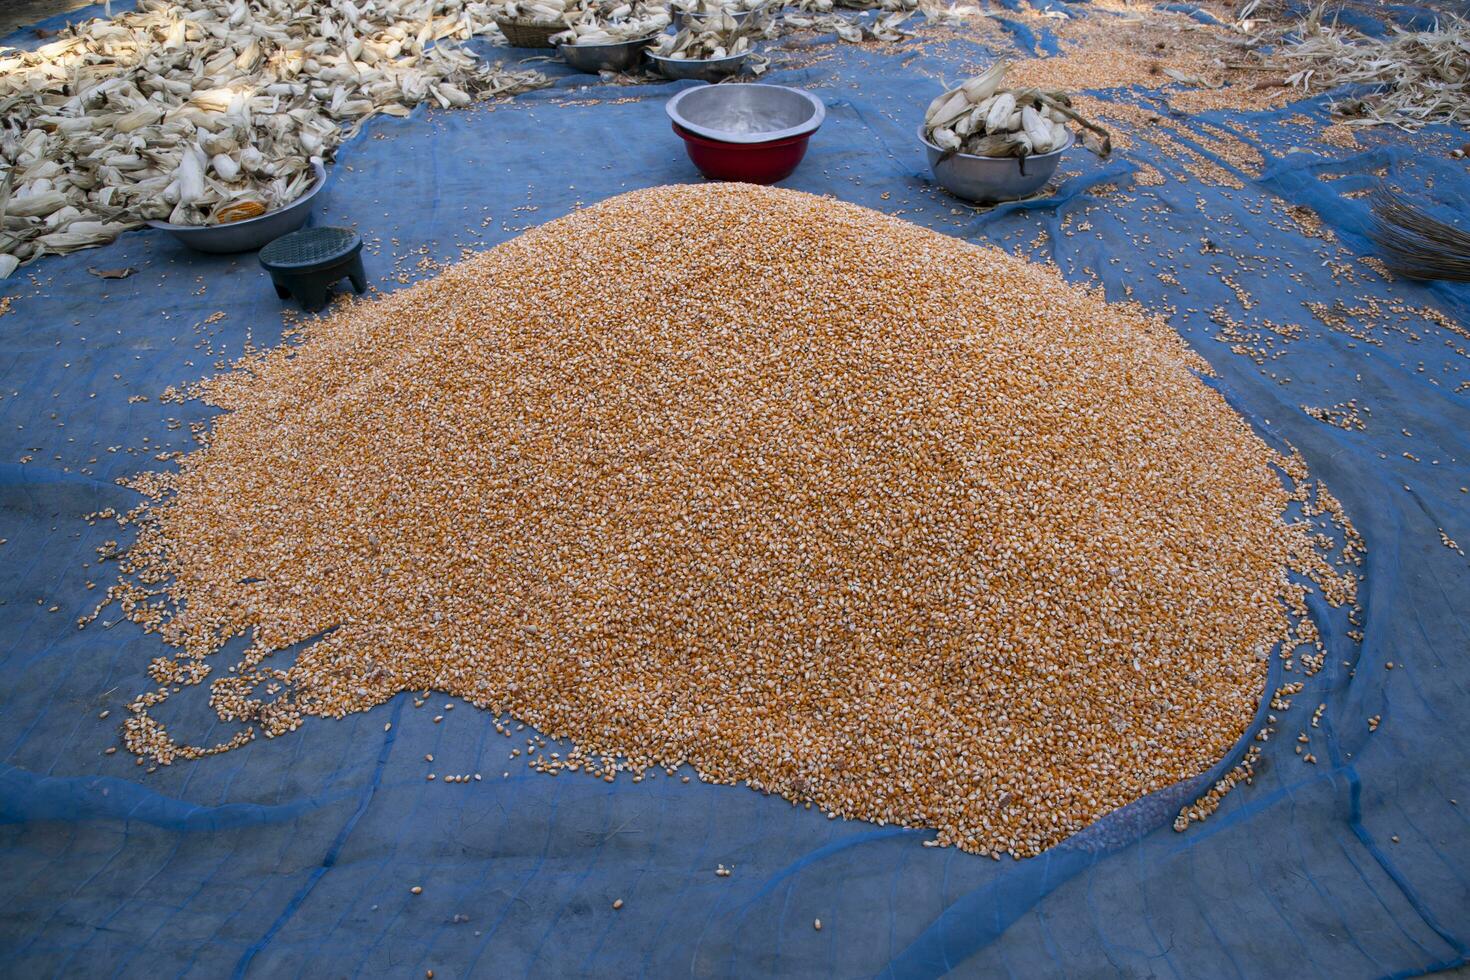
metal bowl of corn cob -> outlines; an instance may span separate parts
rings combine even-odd
[[[739,73],[754,50],[763,29],[756,21],[739,22],[725,9],[717,8],[707,17],[691,17],[686,26],[675,33],[662,35],[648,51],[648,57],[660,73],[671,79],[693,79],[714,82]]]
[[[1027,197],[1039,191],[1056,172],[1061,155],[1076,142],[1069,121],[1107,135],[1076,112],[1066,92],[1029,87],[1005,87],[1006,63],[999,61],[985,72],[934,98],[917,133],[935,178],[951,194],[974,202],[987,204]]]
[[[937,182],[951,194],[975,203],[989,204],[1025,198],[1039,191],[1056,172],[1061,156],[1075,141],[1069,132],[1065,137],[1063,145],[1046,153],[998,157],[947,152],[931,142],[922,125],[917,134],[925,147],[930,167]]]
[[[750,53],[746,51],[718,58],[673,58],[656,55],[650,50],[646,55],[664,77],[675,80],[691,79],[714,82],[739,73]]]
[[[656,34],[630,40],[596,44],[557,42],[557,50],[561,57],[570,67],[585,73],[596,74],[602,71],[626,72],[638,67],[643,60],[643,51],[657,38]]]
[[[165,231],[190,248],[207,253],[231,253],[255,250],[284,235],[301,227],[310,217],[314,198],[326,184],[326,170],[318,160],[312,160],[315,181],[302,196],[281,208],[267,213],[237,209],[236,213],[256,215],[241,219],[206,225],[188,225],[149,220],[147,226]]]

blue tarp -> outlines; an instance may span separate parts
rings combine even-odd
[[[129,234],[109,247],[36,262],[0,286],[13,302],[0,334],[0,962],[6,975],[510,976],[859,975],[1399,976],[1462,963],[1470,940],[1470,712],[1470,559],[1441,539],[1470,542],[1470,289],[1386,280],[1364,262],[1365,191],[1385,176],[1425,202],[1470,213],[1458,131],[1368,132],[1355,150],[1313,141],[1289,117],[1325,118],[1319,100],[1271,113],[1212,112],[1183,122],[1198,153],[1237,176],[1239,188],[1204,182],[1143,139],[1105,163],[1074,151],[1053,197],[981,211],[932,188],[913,131],[939,84],[985,62],[985,51],[956,38],[925,53],[820,45],[771,79],[820,93],[829,117],[789,187],[831,195],[1055,263],[1064,275],[1159,311],[1219,372],[1213,382],[1275,447],[1298,447],[1367,540],[1360,645],[1342,613],[1319,608],[1329,655],[1267,745],[1253,785],[1234,791],[1210,820],[1175,834],[1173,813],[1213,775],[1139,802],[1039,858],[996,861],[919,845],[928,834],[836,821],[750,790],[656,777],[639,784],[538,775],[511,761],[488,716],[462,707],[437,725],[405,695],[377,710],[148,775],[124,752],[104,755],[158,645],[130,623],[75,629],[113,575],[96,550],[120,531],[81,515],[137,502],[115,479],[162,465],[154,455],[190,446],[187,424],[209,418],[206,406],[159,403],[158,394],[281,334],[283,308],[252,256],[201,257],[154,231]],[[316,220],[360,228],[370,274],[384,291],[424,274],[420,259],[448,260],[625,189],[698,179],[668,127],[662,102],[678,86],[608,87],[575,75],[508,105],[377,121],[340,153]],[[204,745],[229,737],[200,701],[178,697],[180,734]],[[1264,155],[1258,176],[1214,155],[1220,131],[1233,132]],[[424,781],[426,752],[442,771],[482,771],[486,781],[462,788]],[[1363,429],[1336,427],[1305,411],[1356,405]],[[1292,750],[1318,703],[1325,705],[1308,766]],[[1325,230],[1309,237],[1289,207],[1315,214]],[[107,281],[86,271],[127,266],[137,274]],[[1108,95],[1152,107],[1146,92]]]

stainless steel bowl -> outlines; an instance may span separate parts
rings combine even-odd
[[[596,74],[602,71],[625,72],[637,67],[642,62],[642,52],[658,35],[654,34],[644,38],[607,44],[587,45],[577,45],[569,43],[558,43],[558,51],[565,62],[574,69],[585,73]]]
[[[737,74],[751,52],[747,51],[719,59],[674,59],[658,56],[649,52],[647,56],[664,77],[676,80],[691,79],[713,82]]]
[[[922,124],[918,130],[918,138],[925,147],[930,167],[937,182],[955,196],[977,203],[988,204],[1024,198],[1040,190],[1055,173],[1062,154],[1074,144],[1074,138],[1069,131],[1067,142],[1060,148],[1045,154],[1037,154],[1025,157],[986,157],[955,153],[943,159],[944,151],[926,138],[925,128]]]
[[[277,238],[301,227],[310,216],[313,199],[325,185],[326,171],[320,162],[313,161],[315,181],[306,193],[286,206],[254,218],[217,225],[182,225],[159,221],[147,221],[148,226],[167,231],[184,244],[196,250],[211,253],[232,253],[258,249]]]
[[[751,83],[738,85],[715,85],[684,89],[670,98],[666,105],[666,111],[672,120],[681,127],[706,138],[725,142],[748,144],[769,142],[811,133],[820,127],[825,117],[825,106],[819,98],[803,90],[770,84]]]

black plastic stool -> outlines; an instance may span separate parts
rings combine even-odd
[[[349,278],[356,293],[362,294],[367,286],[361,255],[362,242],[358,234],[349,229],[336,227],[319,227],[295,231],[274,240],[260,250],[259,262],[269,272],[278,296],[283,299],[293,298],[307,311],[319,310],[326,305],[330,287],[343,277]]]

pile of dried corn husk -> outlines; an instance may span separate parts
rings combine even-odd
[[[414,105],[430,100],[447,107],[548,84],[539,72],[489,69],[456,41],[494,29],[488,4],[445,0],[140,0],[136,12],[74,25],[65,35],[31,53],[12,51],[0,57],[0,157],[9,194],[0,193],[0,274],[33,257],[100,245],[152,218],[202,225],[262,213],[295,200],[312,184],[311,157],[324,157],[375,113],[406,115]]]
[[[641,2],[635,3],[618,2],[595,4],[587,7],[574,15],[567,30],[552,37],[551,41],[579,45],[602,45],[652,37],[668,26],[671,19],[665,6]]]
[[[948,152],[991,157],[1023,156],[1053,152],[1066,146],[1071,136],[1065,124],[1071,119],[1102,136],[1099,152],[1106,156],[1111,147],[1107,132],[1088,122],[1071,108],[1071,99],[1066,93],[1032,88],[1010,89],[1003,87],[1008,64],[999,60],[990,69],[933,99],[926,113],[925,136],[936,146]]]
[[[1344,85],[1378,86],[1376,93],[1337,101],[1332,107],[1347,123],[1358,125],[1393,125],[1410,131],[1432,123],[1470,123],[1470,21],[1449,13],[1442,14],[1433,31],[1408,31],[1396,27],[1392,35],[1382,39],[1365,36],[1356,31],[1322,23],[1323,7],[1318,5],[1300,30],[1301,42],[1284,48],[1276,62],[1281,68],[1297,68],[1286,81],[1305,90],[1324,89]]]

